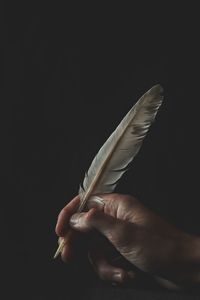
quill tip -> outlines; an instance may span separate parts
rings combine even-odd
[[[62,251],[64,247],[65,243],[64,239],[63,241],[62,239],[57,249],[53,258],[54,259],[56,259],[58,256]]]
[[[60,253],[59,249],[57,249],[55,255],[54,253],[53,259],[56,259]]]

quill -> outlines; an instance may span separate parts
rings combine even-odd
[[[80,204],[78,210],[79,213],[86,207],[87,201],[92,195],[100,193],[111,193],[115,188],[122,175],[127,171],[128,166],[137,154],[147,133],[150,126],[154,120],[158,110],[163,100],[162,94],[163,90],[160,85],[155,85],[142,96],[122,120],[116,129],[107,140],[101,148],[93,160],[89,169],[85,176],[83,183],[79,190],[80,200]],[[67,236],[65,239],[61,239],[59,246],[54,256],[55,259],[61,251],[62,252],[64,246],[67,240]]]

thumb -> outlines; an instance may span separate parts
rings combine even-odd
[[[130,235],[130,230],[133,231],[134,229],[134,224],[123,221],[106,214],[101,211],[94,208],[86,212],[80,213],[76,213],[71,217],[70,222],[71,227],[78,231],[87,233],[92,231],[96,229],[97,230],[101,233],[116,246],[120,243],[120,244],[127,240],[127,233],[128,231]]]

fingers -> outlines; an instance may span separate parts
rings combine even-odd
[[[58,218],[55,231],[58,236],[63,237],[65,236],[69,228],[69,221],[71,216],[77,211],[80,201],[80,200],[79,196],[76,196],[75,198],[62,209],[58,217]]]
[[[88,256],[90,262],[93,267],[94,270],[97,274],[102,280],[110,281],[114,283],[118,283],[121,284],[129,282],[135,279],[136,277],[136,273],[132,271],[127,271],[121,268],[113,266],[109,262],[106,258],[104,253],[95,249],[95,251],[90,252]]]
[[[90,212],[75,213],[70,219],[70,223],[71,227],[79,231],[87,233],[90,232],[95,229],[99,230],[102,234],[103,233],[106,237],[108,229],[110,231],[116,228],[116,227],[120,221],[121,220],[117,220],[110,216],[105,214],[102,212],[94,208],[88,211]]]
[[[101,233],[108,239],[109,239],[114,246],[118,246],[120,244],[118,243],[123,244],[123,242],[127,242],[127,235],[128,233],[130,237],[130,229],[131,231],[131,236],[135,235],[134,234],[135,226],[134,224],[130,224],[121,220],[115,218],[102,212],[102,211],[92,208],[89,212],[83,213],[77,213],[72,216],[70,220],[70,226],[78,231],[87,233],[92,231],[95,229],[99,231]]]
[[[118,194],[107,194],[105,195],[97,195],[90,198],[87,204],[89,209],[92,208],[89,212],[76,214],[78,208],[80,203],[80,198],[81,197],[77,196],[69,203],[63,208],[59,215],[56,227],[56,231],[57,235],[61,237],[65,237],[68,232],[70,227],[74,228],[80,232],[90,232],[96,229],[104,235],[116,246],[116,241],[121,239],[124,234],[124,228],[125,222],[116,219],[116,212],[118,207],[121,202],[126,202],[126,198],[131,196],[120,195]],[[62,257],[64,261],[69,261],[73,258],[76,246],[75,247],[76,241],[80,239],[80,233],[77,239],[77,233],[73,232],[70,237],[67,238],[67,242],[63,250]]]
[[[88,209],[95,208],[99,210],[104,211],[105,213],[114,217],[117,217],[117,212],[120,205],[132,204],[136,199],[132,197],[126,195],[114,194],[104,194],[102,195],[97,195],[93,196],[89,199],[87,203]],[[69,220],[72,215],[76,212],[80,203],[80,197],[76,196],[73,200],[68,203],[61,211],[58,217],[58,219],[55,231],[58,236],[64,237],[67,232],[69,228]]]
[[[78,195],[69,202],[61,211],[58,216],[58,218],[55,231],[58,236],[63,237],[65,236],[69,228],[69,221],[71,216],[76,212],[78,208],[80,203],[80,199],[79,195]],[[89,209],[91,208],[95,208],[101,210],[103,210],[105,204],[103,199],[98,196],[92,196],[88,201],[87,205]]]

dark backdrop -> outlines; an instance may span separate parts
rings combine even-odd
[[[5,24],[4,60],[5,64],[5,95],[1,101],[3,126],[2,143],[2,160],[3,188],[5,192],[2,199],[3,241],[3,248],[8,258],[3,259],[8,280],[15,279],[11,289],[13,293],[23,286],[27,299],[39,299],[46,296],[50,299],[64,299],[65,294],[69,294],[76,283],[75,293],[80,292],[84,284],[92,286],[97,282],[89,267],[65,266],[58,258],[55,262],[52,258],[57,246],[57,240],[54,229],[59,211],[77,192],[80,183],[94,155],[135,101],[154,84],[159,83],[164,87],[165,101],[133,165],[120,182],[117,191],[136,195],[143,203],[164,216],[181,228],[192,233],[200,234],[198,187],[198,177],[195,172],[198,168],[198,153],[197,149],[198,135],[198,78],[195,74],[199,69],[199,58],[193,47],[174,49],[171,45],[155,47],[150,43],[143,46],[137,44],[112,47],[106,45],[99,47],[71,47],[66,35],[66,26],[63,16],[51,18],[45,13],[45,9],[37,10],[29,9],[25,15],[15,14],[15,7],[7,16]]]

